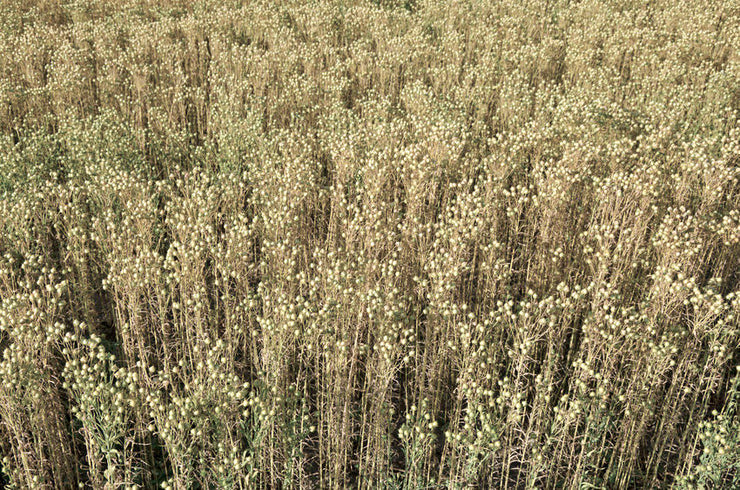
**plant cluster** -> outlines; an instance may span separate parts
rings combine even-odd
[[[732,0],[496,0],[197,0],[30,0],[0,3],[0,483],[17,489],[396,488],[740,488],[740,6]]]

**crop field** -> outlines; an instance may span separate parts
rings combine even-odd
[[[740,489],[740,1],[725,0],[0,0],[0,489],[573,489]]]

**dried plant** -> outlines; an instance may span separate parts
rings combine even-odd
[[[0,4],[0,446],[3,484],[10,488],[194,489],[313,488],[740,488],[740,50],[740,9],[733,1],[507,0],[75,1],[33,0]]]

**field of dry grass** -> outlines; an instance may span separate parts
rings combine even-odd
[[[225,0],[1,0],[0,13],[0,487],[23,489],[442,489],[740,489],[740,4],[735,0]]]

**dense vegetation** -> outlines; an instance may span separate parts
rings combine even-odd
[[[740,10],[735,0],[327,0],[303,1],[4,0],[0,4],[0,445],[4,482],[14,488],[540,488],[740,488]]]

